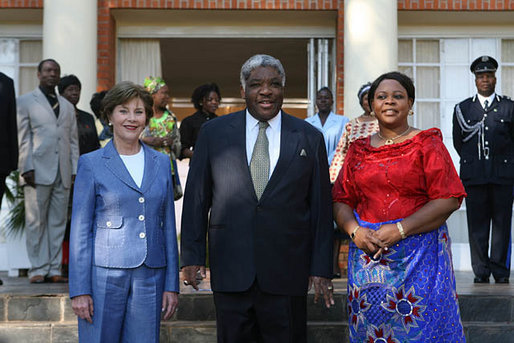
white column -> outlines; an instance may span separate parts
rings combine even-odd
[[[371,82],[384,72],[392,71],[397,69],[398,60],[397,53],[398,47],[397,0],[345,0],[344,6],[344,112],[346,116],[353,118],[363,113],[358,101],[357,93],[361,85],[369,81]]]
[[[96,91],[97,81],[97,0],[44,0],[43,31],[43,58],[53,58],[61,65],[61,76],[72,74],[76,75],[82,83],[81,99],[78,105],[79,108],[91,113],[89,104],[92,94]]]

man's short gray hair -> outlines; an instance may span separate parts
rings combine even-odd
[[[262,54],[258,54],[251,57],[244,63],[241,69],[240,77],[240,81],[243,88],[246,92],[246,83],[252,71],[258,67],[271,67],[275,68],[278,72],[281,78],[281,83],[284,88],[286,79],[284,68],[279,60],[271,56]]]

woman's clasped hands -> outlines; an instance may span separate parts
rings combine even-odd
[[[376,259],[396,243],[402,239],[401,235],[396,225],[397,224],[384,224],[378,230],[374,230],[364,227],[360,227],[355,234],[353,241],[359,249]]]

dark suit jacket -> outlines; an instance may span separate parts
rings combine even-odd
[[[465,120],[468,125],[473,125],[479,122],[484,118],[485,132],[484,139],[485,145],[489,150],[489,159],[485,159],[483,154],[479,160],[478,151],[478,133],[466,142],[462,142],[469,134],[463,132],[456,118],[456,113],[454,109],[453,120],[453,144],[460,157],[460,176],[464,185],[497,184],[514,184],[514,102],[507,98],[497,95],[489,107],[486,114],[476,96],[467,99],[458,104]]]
[[[17,169],[18,161],[18,146],[17,133],[16,110],[16,103],[13,82],[11,78],[0,72],[0,162],[0,175],[7,175],[12,171]]]
[[[256,279],[261,289],[267,293],[287,295],[306,295],[309,275],[331,278],[332,272],[333,229],[332,222],[332,208],[326,151],[322,134],[308,123],[286,114],[282,114],[280,155],[276,167],[259,202],[256,197],[247,161],[245,129],[246,122],[245,111],[240,111],[208,122],[203,125],[196,145],[186,186],[183,209],[181,235],[181,265],[205,265],[206,231],[209,239],[209,258],[211,273],[211,286],[214,291],[227,292],[238,292],[247,290]]]

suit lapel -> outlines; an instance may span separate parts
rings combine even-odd
[[[58,120],[57,119],[53,110],[48,100],[41,90],[38,88],[36,88],[33,93],[37,102],[42,106],[54,121]]]
[[[495,108],[498,107],[499,103],[498,99],[498,95],[495,95],[491,104],[488,108],[488,113],[492,111],[494,111]]]
[[[156,176],[160,166],[159,161],[156,154],[150,148],[144,144],[142,144],[142,148],[144,149],[145,159],[144,171],[143,178],[141,186],[141,191],[144,193],[150,186],[153,182]]]
[[[245,174],[245,178],[247,181],[245,186],[246,186],[248,192],[252,193],[256,200],[257,200],[251,176],[250,169],[248,163],[248,158],[246,150],[246,109],[235,114],[234,115],[233,119],[229,125],[229,131],[227,135],[228,145],[235,148],[236,159],[239,164],[236,170],[242,170]]]
[[[139,192],[140,190],[135,183],[124,164],[114,146],[112,139],[105,147],[103,155],[105,162],[106,167],[119,179],[128,186]],[[146,161],[146,155],[147,155],[145,150],[145,163]],[[146,175],[146,169],[145,172]]]
[[[265,189],[261,199],[265,197],[280,181],[286,172],[297,150],[299,142],[297,129],[294,125],[292,118],[282,111],[282,114],[280,148],[280,154],[275,168]]]

